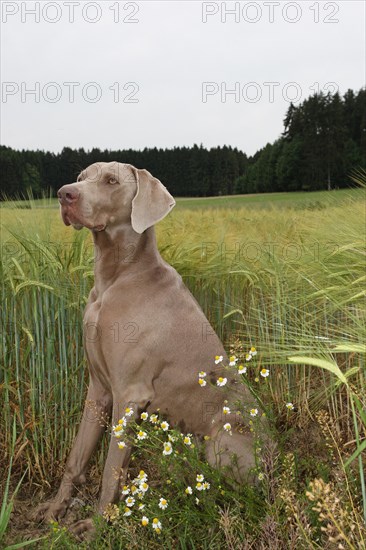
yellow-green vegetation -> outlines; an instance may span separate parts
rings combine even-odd
[[[98,532],[91,548],[233,548],[254,549],[365,548],[366,491],[364,475],[366,447],[365,285],[366,250],[365,246],[366,202],[364,188],[309,194],[303,193],[208,199],[182,199],[170,215],[156,227],[159,247],[164,258],[178,270],[224,342],[227,350],[244,366],[239,378],[249,387],[259,406],[258,418],[265,410],[277,446],[259,445],[256,484],[233,488],[224,476],[204,463],[199,447],[186,444],[183,435],[158,421],[156,427],[146,419],[143,438],[135,431],[136,445],[126,499],[141,469],[146,473],[149,492],[131,506],[111,507],[105,518],[97,518]],[[11,462],[14,488],[26,470],[21,489],[25,498],[54,490],[75,434],[83,403],[87,381],[82,344],[82,310],[93,282],[93,248],[90,234],[85,229],[79,232],[63,226],[53,200],[2,205],[0,212],[2,224],[2,350],[0,407],[2,464]],[[78,544],[59,524],[38,533],[47,537],[37,545],[55,548],[76,548]],[[104,445],[92,463],[88,489],[80,497],[91,506],[94,502],[98,479],[104,463]],[[21,541],[24,534],[10,519],[5,539],[8,544]],[[171,453],[162,454],[169,436],[174,439]],[[248,360],[247,351],[255,346],[257,354]],[[196,483],[209,483],[205,490],[197,490]],[[8,471],[4,471],[0,486],[5,487]],[[197,383],[204,378],[197,364]],[[15,419],[17,436],[14,447],[13,428]],[[114,430],[106,423],[106,437]],[[158,505],[162,499],[168,503],[165,508]],[[257,413],[252,413],[255,430]]]

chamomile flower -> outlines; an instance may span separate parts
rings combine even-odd
[[[130,508],[126,507],[123,515],[127,517],[131,515],[132,514],[132,510]]]
[[[269,370],[264,368],[262,370],[261,368],[260,374],[263,378],[264,376],[264,378],[269,376]]]
[[[257,354],[256,348],[255,347],[251,347],[250,352],[251,355],[254,356]]]
[[[185,489],[185,493],[188,495],[191,495],[193,492],[192,488],[189,486]]]
[[[252,355],[249,353],[247,354],[246,355],[246,361],[250,361],[252,359]]]
[[[141,419],[143,420],[147,420],[149,415],[148,414],[147,412],[142,412],[140,416]]]
[[[129,487],[125,485],[126,486],[123,486],[121,493],[123,495],[127,495],[131,492],[130,491]]]
[[[164,443],[163,454],[164,455],[170,455],[173,451],[172,445],[169,441]]]
[[[149,485],[145,482],[147,481],[142,481],[144,482],[140,483],[139,487],[139,491],[142,493],[146,493],[148,491],[149,487]]]
[[[230,356],[229,361],[229,366],[235,366],[237,361],[239,360],[234,356]]]
[[[247,370],[247,367],[243,366],[244,365],[239,365],[238,368],[238,374],[246,374]]]
[[[165,510],[168,506],[168,501],[166,499],[162,498],[160,498],[158,506],[163,510]]]
[[[169,428],[169,423],[165,421],[163,421],[162,423],[161,421],[160,427],[161,427],[163,431],[167,431]]]
[[[197,482],[203,482],[204,480],[204,476],[201,474],[197,474],[196,479]]]
[[[220,356],[216,355],[215,358],[215,364],[218,364],[222,362],[223,361],[223,357],[221,354]]]
[[[126,443],[124,441],[121,441],[117,442],[118,446],[120,449],[124,449],[126,447]]]
[[[256,408],[252,408],[250,411],[250,416],[254,417],[258,415],[258,409]]]
[[[131,507],[133,506],[135,502],[135,498],[134,498],[131,496],[130,496],[126,498],[125,502],[127,507]]]
[[[207,490],[210,489],[210,483],[206,481],[206,482],[203,483],[203,490]]]
[[[141,430],[137,433],[137,439],[139,440],[143,440],[147,438],[147,433]]]
[[[140,511],[144,509],[145,508],[145,504],[140,503],[138,506],[138,510]]]
[[[138,488],[134,485],[132,485],[131,488],[131,494],[134,494],[138,492]]]
[[[162,528],[161,523],[158,518],[154,518],[152,522],[152,526],[156,531],[160,532],[161,528]]]
[[[260,481],[264,479],[264,473],[262,472],[261,471],[258,475],[258,480]]]
[[[223,408],[223,414],[226,415],[231,413],[229,412],[231,412],[229,407],[225,406]]]
[[[145,516],[143,516],[141,520],[142,527],[143,526],[147,526],[149,522],[149,519]]]
[[[231,424],[229,423],[225,423],[223,427],[225,431],[232,433],[231,432]]]
[[[152,414],[150,417],[150,422],[154,424],[157,424],[158,422],[158,415],[156,414]]]
[[[134,411],[133,410],[131,407],[127,407],[125,410],[125,415],[128,417],[132,416]]]
[[[190,446],[192,444],[190,436],[188,436],[188,435],[183,438],[183,443],[188,446]]]
[[[200,491],[204,490],[203,484],[201,482],[197,482],[196,484],[196,488],[199,492]]]
[[[202,378],[199,378],[198,382],[201,387],[205,387],[207,385],[207,381]]]
[[[227,378],[219,377],[216,382],[219,387],[225,386],[227,382]]]
[[[127,421],[124,415],[118,422],[118,425],[124,427],[126,427],[127,423]]]
[[[294,406],[292,402],[288,402],[287,404],[286,402],[286,408],[290,410],[294,410]]]
[[[144,482],[147,481],[147,475],[144,470],[140,470],[139,475],[138,474],[137,478],[140,482]]]
[[[198,375],[200,379],[201,378],[205,378],[207,375],[207,373],[203,371],[200,371]]]

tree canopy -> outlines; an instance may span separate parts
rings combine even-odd
[[[95,148],[87,152],[83,148],[76,150],[66,147],[59,153],[26,150],[18,151],[6,146],[0,146],[0,192],[8,197],[23,195],[30,189],[35,197],[50,189],[55,193],[63,184],[75,181],[77,175],[82,169],[96,161],[114,161],[130,163],[139,168],[145,168],[164,183],[174,196],[209,196],[284,191],[329,189],[349,186],[349,176],[353,169],[366,168],[366,90],[362,89],[356,93],[349,89],[342,98],[339,93],[325,95],[321,93],[313,95],[297,106],[290,104],[284,119],[284,132],[274,143],[268,144],[251,157],[236,148],[225,146],[208,149],[196,144],[191,147],[175,147],[171,149],[146,148],[142,150],[102,150]]]

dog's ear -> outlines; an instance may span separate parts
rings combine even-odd
[[[145,169],[137,169],[131,166],[136,177],[137,191],[132,203],[131,223],[134,230],[140,234],[153,225],[158,222],[166,216],[176,204],[174,199],[160,181],[154,177]]]

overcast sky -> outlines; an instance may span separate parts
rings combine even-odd
[[[41,149],[59,152],[64,146],[109,149],[186,146],[202,143],[206,147],[230,145],[251,154],[278,137],[283,129],[283,119],[290,100],[301,101],[317,90],[333,91],[337,87],[342,94],[349,88],[359,90],[365,84],[365,4],[363,0],[323,1],[286,1],[226,2],[174,1],[100,2],[69,1],[16,2],[3,0],[1,4],[2,38],[2,118],[1,143],[15,148]]]

